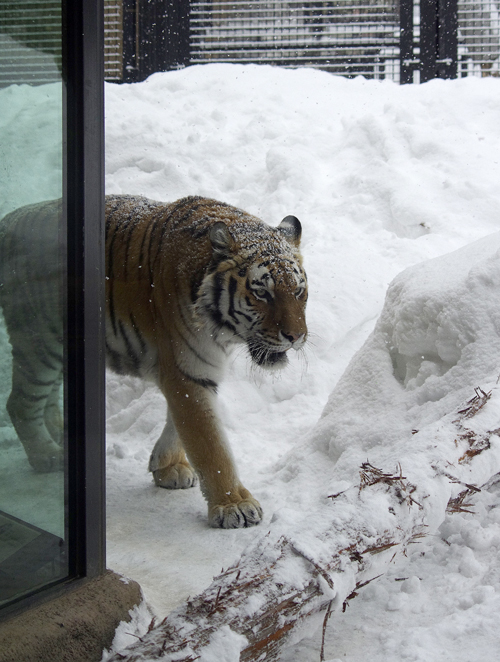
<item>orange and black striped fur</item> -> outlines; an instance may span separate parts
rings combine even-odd
[[[253,361],[264,368],[280,368],[287,364],[286,350],[302,348],[306,338],[305,307],[308,289],[299,251],[301,225],[295,217],[286,217],[276,229],[238,209],[206,198],[191,197],[169,204],[128,196],[108,196],[106,208],[106,337],[108,366],[117,372],[152,379],[160,386],[168,402],[167,423],[151,455],[150,467],[157,485],[169,488],[186,488],[195,484],[197,475],[208,503],[210,524],[219,527],[232,528],[257,524],[262,516],[261,507],[239,480],[221,423],[216,412],[216,391],[232,346],[245,344]],[[12,347],[12,388],[6,407],[30,462],[36,471],[52,471],[63,467],[63,426],[59,403],[63,369],[63,305],[64,263],[59,234],[62,226],[61,200],[29,205],[11,212],[0,223],[0,299]]]
[[[208,505],[209,521],[214,527],[233,528],[255,525],[262,519],[262,507],[239,480],[222,424],[216,412],[216,392],[232,347],[238,344],[246,345],[252,360],[262,368],[280,368],[287,364],[286,351],[303,347],[307,333],[305,315],[307,284],[299,249],[301,226],[295,217],[287,216],[276,229],[243,211],[220,202],[200,197],[188,197],[169,204],[132,196],[107,196],[106,209],[106,340],[108,366],[117,372],[155,380],[168,402],[167,423],[151,455],[149,468],[157,485],[168,488],[186,488],[195,484],[197,475]]]
[[[34,469],[42,473],[63,468],[63,422],[59,403],[63,372],[63,291],[65,267],[61,248],[62,208],[60,199],[29,205],[15,210],[0,220],[0,300],[12,348],[12,385],[7,407],[12,423]]]

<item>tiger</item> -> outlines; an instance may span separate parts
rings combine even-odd
[[[300,252],[301,224],[295,216],[286,216],[276,228],[233,206],[200,196],[190,196],[172,203],[157,202],[139,196],[106,195],[105,233],[106,273],[105,341],[107,366],[116,373],[132,375],[157,383],[167,401],[166,424],[150,456],[149,469],[157,486],[169,489],[190,488],[198,482],[208,505],[209,525],[219,528],[239,528],[257,525],[263,518],[262,507],[240,481],[217,407],[217,390],[233,348],[245,345],[253,363],[270,371],[286,367],[288,349],[301,350],[308,339],[305,312],[308,294],[307,281]],[[64,268],[59,236],[62,226],[62,201],[54,200],[24,207],[8,214],[0,223],[0,299],[12,348],[12,388],[6,407],[32,468],[40,472],[63,469],[63,420],[59,405],[63,368]]]
[[[305,312],[308,293],[307,279],[300,252],[301,224],[295,216],[286,216],[277,227],[271,227],[259,219],[231,205],[201,196],[191,196],[169,203],[128,195],[107,195],[106,200],[106,352],[108,368],[119,374],[126,374],[154,381],[167,400],[166,424],[150,456],[149,469],[157,486],[172,489],[193,487],[198,481],[208,506],[208,520],[211,527],[228,529],[256,526],[263,518],[262,507],[240,481],[217,407],[217,391],[233,348],[244,344],[253,363],[264,369],[281,369],[288,363],[288,349],[301,350],[308,339]]]
[[[63,363],[64,255],[61,249],[62,229],[62,200],[58,199],[24,206],[9,213],[0,222],[0,301],[12,349],[12,385],[6,408],[18,436],[23,445],[30,464],[37,472],[49,472],[62,469],[64,464],[63,441],[63,419],[60,407],[60,394],[63,377]]]

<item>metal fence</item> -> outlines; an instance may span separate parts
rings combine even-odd
[[[51,82],[61,79],[62,56],[61,49],[61,3],[48,0],[0,0],[0,88],[12,83]]]
[[[397,77],[399,65],[399,0],[337,0],[333,2],[305,2],[301,0],[290,0],[286,2],[249,2],[244,0],[212,2],[193,0],[191,4],[190,24],[191,32],[191,62],[253,62],[268,63],[288,67],[306,66],[319,68],[333,73],[351,76],[362,74],[369,77],[382,78],[386,76]]]
[[[123,4],[122,0],[104,0],[104,56],[105,78],[108,80],[121,80],[123,77]]]
[[[500,48],[499,33],[499,0],[381,0],[335,0],[331,2],[305,2],[298,0],[263,2],[239,0],[192,0],[190,18],[190,62],[250,62],[269,63],[287,67],[304,66],[314,67],[345,76],[363,75],[368,78],[387,78],[401,82],[425,81],[435,77],[450,77],[472,75],[499,75]]]
[[[458,0],[458,76],[474,75],[479,76],[500,76],[500,0]]]
[[[152,73],[194,64],[211,62],[264,63],[288,67],[307,66],[350,77],[358,75],[378,79],[386,78],[400,82],[422,82],[435,77],[500,76],[500,0],[346,0],[320,1],[291,0],[105,0],[105,80],[129,82],[142,80]],[[61,52],[54,35],[60,34],[61,18],[57,4],[50,0],[0,0],[0,86],[14,82],[51,81],[60,78]],[[43,76],[33,74],[33,66],[43,67]],[[32,49],[39,51],[37,58],[32,57]]]

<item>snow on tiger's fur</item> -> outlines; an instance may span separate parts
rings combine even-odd
[[[216,412],[216,392],[230,351],[236,344],[245,344],[253,361],[261,367],[274,369],[286,366],[288,349],[302,349],[307,337],[305,314],[307,283],[299,250],[301,224],[294,216],[287,216],[276,229],[243,211],[220,202],[200,197],[190,197],[168,204],[131,196],[108,196],[106,208],[106,342],[109,367],[120,374],[130,374],[154,380],[165,395],[168,405],[167,423],[151,455],[149,468],[157,485],[168,488],[186,488],[194,485],[198,476],[208,507],[210,524],[215,527],[236,528],[258,524],[263,516],[260,504],[240,482],[221,422]]]

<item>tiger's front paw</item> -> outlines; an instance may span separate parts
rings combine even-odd
[[[196,474],[190,465],[186,463],[177,463],[163,468],[157,469],[152,471],[155,484],[160,487],[168,489],[185,489],[195,486],[197,482]]]
[[[209,508],[209,522],[211,527],[228,529],[248,527],[257,525],[261,522],[263,515],[262,508],[257,500],[250,496],[235,503],[220,505],[216,505]]]
[[[54,443],[49,447],[44,449],[43,452],[27,452],[29,463],[36,472],[41,473],[46,473],[64,470],[64,458],[63,449]]]

